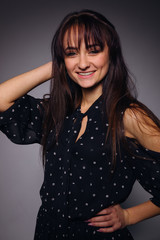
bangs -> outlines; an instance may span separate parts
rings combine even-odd
[[[102,51],[107,43],[107,35],[106,30],[102,24],[89,20],[91,21],[86,21],[79,19],[75,19],[78,20],[73,22],[75,23],[70,23],[67,28],[64,35],[66,34],[67,38],[67,47],[73,47],[73,43],[77,49],[80,49],[81,43],[83,40],[84,42],[87,50],[90,46],[96,47],[98,45]],[[64,45],[63,47],[63,52],[64,50]]]
[[[96,49],[97,45],[102,52],[107,44],[109,51],[110,57],[115,56],[115,51],[119,45],[119,39],[114,27],[107,19],[100,14],[92,12],[87,10],[88,11],[76,12],[72,13],[66,16],[63,20],[56,32],[53,39],[52,44],[52,55],[55,61],[59,65],[64,64],[65,48],[69,48],[76,47],[79,51],[82,41],[84,41],[87,51],[91,47]],[[65,47],[63,46],[65,42]]]

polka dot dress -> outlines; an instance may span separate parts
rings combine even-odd
[[[160,153],[154,152],[144,148],[136,143],[133,139],[128,138],[127,140],[133,155],[130,154],[125,148],[121,147],[121,157],[117,152],[117,161],[115,170],[113,175],[111,169],[111,151],[109,143],[105,145],[105,135],[108,127],[108,123],[102,112],[102,100],[100,96],[93,104],[84,115],[78,107],[73,114],[65,118],[63,129],[56,144],[47,150],[45,168],[44,181],[40,191],[42,203],[38,213],[34,240],[54,240],[52,239],[87,240],[129,240],[133,239],[127,228],[116,231],[113,233],[99,233],[97,227],[89,226],[86,220],[94,216],[103,209],[115,204],[124,202],[130,193],[136,178],[140,183],[152,196],[151,201],[158,206],[160,206]],[[20,99],[9,109],[5,112],[0,114],[0,128],[7,136],[12,141],[19,144],[41,143],[42,131],[43,110],[40,98],[39,100],[27,95]],[[81,128],[81,122],[86,115],[88,120],[84,134],[76,141],[78,135]],[[54,128],[48,136],[48,146],[50,146],[54,133]]]

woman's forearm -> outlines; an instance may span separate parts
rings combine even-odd
[[[2,112],[6,110],[13,104],[15,100],[22,96],[37,86],[46,81],[52,78],[52,61],[30,71],[17,76],[4,82],[0,84],[0,111]]]
[[[127,213],[126,217],[127,225],[131,225],[135,224],[144,220],[155,216],[160,214],[160,208],[154,204],[150,201],[148,201],[139,205],[126,209]]]

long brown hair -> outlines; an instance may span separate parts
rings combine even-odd
[[[51,81],[49,100],[44,102],[46,102],[45,108],[44,133],[42,141],[43,149],[43,154],[45,155],[47,144],[47,138],[50,131],[53,127],[55,130],[55,134],[52,140],[54,145],[59,134],[63,124],[64,119],[67,114],[71,114],[81,101],[82,96],[80,87],[72,82],[72,81],[67,74],[64,62],[64,54],[63,41],[65,33],[68,32],[68,46],[70,43],[70,35],[71,29],[75,32],[78,28],[78,37],[77,44],[79,48],[83,39],[87,48],[90,42],[97,44],[101,47],[102,51],[107,43],[109,50],[110,66],[106,77],[103,81],[103,90],[102,94],[104,105],[104,111],[107,116],[109,123],[108,131],[106,134],[106,141],[110,136],[112,151],[113,165],[115,165],[117,146],[120,146],[121,140],[125,141],[123,121],[123,114],[128,107],[133,109],[137,108],[144,110],[142,111],[154,121],[159,128],[160,126],[159,121],[150,110],[136,99],[136,90],[124,60],[121,49],[119,37],[112,23],[99,13],[89,10],[82,10],[82,11],[70,13],[64,18],[56,32],[53,39],[51,48],[53,61],[53,73],[54,77]]]

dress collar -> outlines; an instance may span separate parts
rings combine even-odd
[[[98,96],[98,100],[97,98],[93,103],[88,109],[85,113],[81,113],[81,106],[78,107],[75,112],[75,117],[81,117],[82,118],[90,114],[94,109],[98,109],[100,106],[101,104],[102,106],[102,96],[101,94],[99,98]]]

